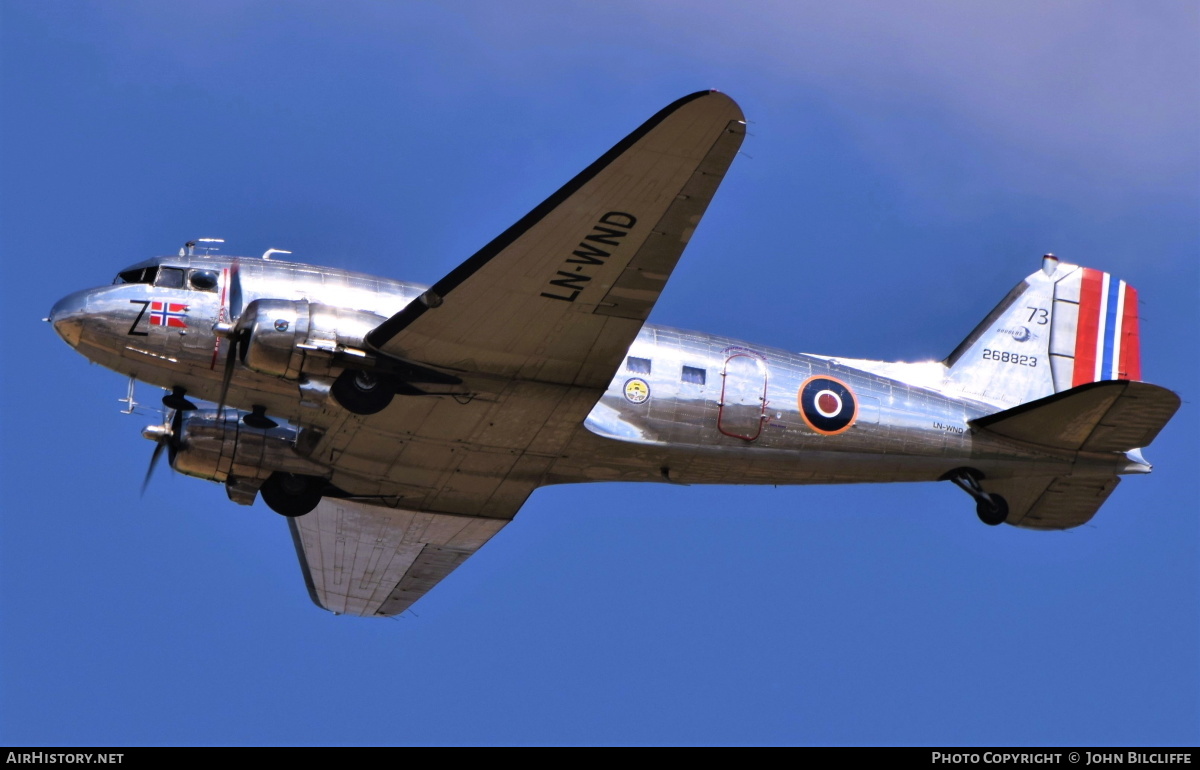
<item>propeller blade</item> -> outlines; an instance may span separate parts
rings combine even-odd
[[[141,487],[141,495],[143,498],[154,471],[163,451],[166,447],[166,441],[161,440],[157,442]]]
[[[171,427],[171,431],[168,441],[169,454],[168,459],[171,466],[174,467],[176,453],[182,444],[182,432],[184,415],[183,411],[177,410],[172,416],[170,423]]]
[[[242,310],[243,298],[242,289],[240,281],[240,263],[235,260],[232,264],[230,270],[230,285],[229,289],[230,319],[235,320],[241,316]]]
[[[154,440],[156,445],[151,458],[141,489],[141,497],[145,494],[156,467],[164,451],[167,450],[169,464],[173,467],[175,462],[176,454],[181,445],[184,414],[184,410],[176,409],[169,416],[165,414],[163,424],[149,426],[143,430],[142,435],[147,438]]]
[[[243,296],[240,278],[240,263],[235,259],[231,265],[229,275],[229,319],[213,328],[217,333],[227,338],[229,345],[224,366],[220,396],[218,400],[218,414],[222,414],[236,363],[236,359],[240,356],[244,361],[250,332],[242,327],[239,322],[243,313]]]
[[[224,368],[222,380],[222,384],[218,401],[217,411],[218,415],[223,415],[223,410],[231,382],[238,353],[240,338],[240,333],[236,332],[227,340],[228,348]]]

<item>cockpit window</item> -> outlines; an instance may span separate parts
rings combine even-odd
[[[218,281],[217,272],[206,270],[192,270],[189,279],[190,286],[194,289],[201,291],[212,292],[217,292]]]
[[[114,285],[123,283],[134,284],[142,283],[147,284],[153,283],[158,270],[157,266],[151,266],[149,267],[140,267],[121,272],[114,281]]]
[[[181,268],[161,267],[159,271],[155,285],[159,287],[168,288],[183,288],[184,284],[184,272]]]

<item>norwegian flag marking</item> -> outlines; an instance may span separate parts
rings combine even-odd
[[[164,327],[187,328],[186,322],[188,305],[183,303],[176,303],[156,300],[152,302],[150,316],[150,324]]]

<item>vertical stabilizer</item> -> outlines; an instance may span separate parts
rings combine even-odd
[[[945,361],[948,370],[944,390],[949,394],[991,403],[1006,408],[1032,401],[1081,385],[1104,380],[1141,380],[1136,290],[1105,272],[1060,262],[1049,254],[1043,260],[1042,269],[1020,282]]]

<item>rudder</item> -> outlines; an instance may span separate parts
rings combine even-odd
[[[1093,382],[1108,380],[1140,380],[1140,345],[1136,289],[1104,272],[1088,268],[1076,268],[1056,283],[1051,338],[1051,363],[1057,391]],[[1059,265],[1060,269],[1075,266]]]

